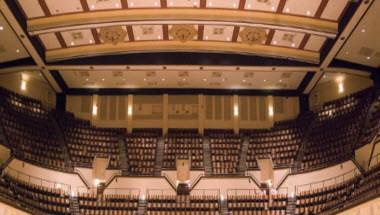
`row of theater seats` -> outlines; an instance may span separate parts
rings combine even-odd
[[[209,133],[210,141],[211,162],[213,174],[234,174],[238,173],[238,168],[240,157],[243,139],[239,135],[235,135],[231,133],[215,132],[215,133]]]
[[[288,167],[293,166],[302,142],[306,143],[302,160],[302,167],[306,170],[327,166],[350,158],[353,154],[354,145],[358,142],[359,146],[368,143],[379,133],[380,97],[376,96],[374,107],[370,121],[363,130],[363,138],[361,142],[357,141],[360,129],[364,124],[365,118],[373,92],[368,89],[335,101],[329,102],[313,113],[302,114],[297,120],[276,123],[274,127],[270,129],[243,131],[240,136],[225,130],[206,130],[205,136],[210,137],[211,161],[213,174],[234,174],[238,172],[239,162],[242,152],[243,136],[248,137],[249,142],[246,163],[241,165],[253,169],[257,168],[257,159],[271,156],[276,167]],[[120,168],[120,148],[119,144],[120,136],[124,136],[130,174],[143,175],[152,175],[154,171],[158,138],[162,132],[153,129],[149,130],[136,130],[130,135],[125,135],[124,129],[110,129],[93,127],[88,121],[75,118],[73,114],[65,112],[54,112],[50,114],[44,109],[39,101],[0,88],[0,121],[14,155],[25,160],[52,168],[63,169],[65,165],[65,146],[68,150],[68,157],[75,166],[90,167],[95,156],[110,157],[110,168]],[[175,158],[191,157],[193,169],[203,169],[203,138],[192,131],[170,131],[164,142],[163,168],[175,168]],[[58,122],[64,137],[64,141],[59,141],[61,131],[54,126],[54,119]]]
[[[280,194],[273,195],[261,194],[255,194],[253,195],[228,195],[227,199],[228,203],[228,210],[232,212],[232,214],[243,215],[252,215],[250,214],[261,215],[267,214],[274,215],[285,215],[287,206],[287,196]]]
[[[82,215],[100,215],[104,214],[115,215],[132,215],[137,211],[138,207],[139,195],[104,195],[100,197],[93,194],[78,194],[79,209]]]
[[[317,214],[328,211],[334,209],[341,208],[350,201],[364,199],[368,198],[372,192],[379,192],[380,186],[380,163],[361,175],[353,177],[341,183],[328,186],[322,188],[309,190],[301,192],[296,196],[297,200],[297,204],[296,215]]]
[[[191,196],[161,195],[148,195],[147,200],[147,215],[175,215],[179,214],[188,215],[215,215],[219,214],[219,199],[217,195],[199,196]]]
[[[176,159],[191,159],[191,169],[203,169],[203,137],[199,135],[197,130],[185,130],[177,129],[175,130],[169,130],[168,134],[164,140],[164,149],[163,168],[175,168],[176,164],[175,163]]]
[[[109,157],[110,161],[109,166],[112,168],[117,168],[120,166],[118,137],[122,134],[122,129],[97,128],[91,125],[89,121],[75,118],[73,114],[65,112],[55,112],[55,116],[64,134],[65,141],[67,145],[70,156],[72,160],[77,166],[90,167],[92,166],[92,162],[95,156],[102,157]]]
[[[270,129],[251,130],[243,131],[244,134],[249,137],[249,143],[247,155],[247,166],[249,169],[258,168],[257,159],[271,157],[275,166],[279,167],[284,166],[288,166],[294,164],[295,160],[306,131],[307,125],[311,119],[311,115],[306,115],[300,117],[295,120],[279,122],[275,123],[274,127]]]
[[[310,189],[297,193],[296,198],[296,215],[318,214],[344,207],[350,201],[368,197],[373,192],[380,189],[380,163],[362,175],[355,176],[341,183],[331,185],[316,189]],[[70,198],[67,192],[60,189],[49,188],[29,183],[4,173],[0,180],[0,195],[6,197],[16,203],[22,204],[24,208],[36,209],[47,214],[70,215]],[[192,196],[160,195],[148,195],[146,199],[147,214],[170,214],[213,215],[218,214],[221,206],[219,195],[209,195]],[[232,214],[245,215],[253,214],[268,215],[284,215],[288,204],[287,196],[282,194],[276,194],[268,195],[263,192],[262,193],[245,195],[236,194],[227,196],[227,208]],[[106,195],[98,196],[91,194],[83,194],[79,193],[77,197],[80,212],[85,215],[119,215],[126,215],[133,214],[138,210],[139,202],[139,194],[117,195]]]
[[[0,190],[1,194],[12,201],[16,201],[20,204],[25,208],[29,208],[32,212],[37,210],[47,214],[66,215],[70,215],[70,203],[68,194],[60,189],[49,188],[33,184],[28,183],[10,176],[5,175],[4,177],[0,178]]]
[[[303,168],[308,169],[317,168],[323,166],[327,163],[331,164],[343,161],[349,159],[353,156],[353,150],[364,120],[370,104],[371,92],[370,90],[364,90],[349,96],[325,104],[314,114],[316,115],[314,120],[311,124],[311,132],[306,138],[306,145],[302,162]]]
[[[62,147],[58,141],[57,133],[52,125],[52,120],[49,116],[47,111],[43,108],[41,102],[17,94],[2,88],[0,88],[0,122],[2,125],[4,133],[7,138],[9,145],[17,157],[25,160],[52,168],[57,168],[59,169],[64,167],[64,159]]]
[[[126,136],[125,139],[127,155],[129,163],[129,173],[133,175],[153,175],[156,158],[156,153],[158,138],[158,132],[146,131],[140,131]]]

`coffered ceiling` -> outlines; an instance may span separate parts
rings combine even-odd
[[[30,66],[41,73],[57,92],[65,92],[69,89],[171,89],[240,90],[289,91],[301,94],[310,92],[318,82],[326,81],[331,76],[322,76],[326,72],[334,72],[331,74],[357,73],[364,68],[329,68],[335,59],[377,68],[380,64],[376,22],[380,3],[375,0],[63,0],[0,0],[0,69],[0,73],[12,71],[26,71]],[[25,65],[16,60],[28,58],[36,65]]]
[[[335,38],[338,32],[339,22],[350,4],[348,0],[308,0],[300,4],[300,0],[127,0],[16,0],[27,21],[27,29],[30,35],[38,39],[43,46],[47,62],[89,56],[142,52],[158,52],[169,51],[234,53],[296,59],[302,61],[318,64],[320,60],[320,53],[326,42]]]

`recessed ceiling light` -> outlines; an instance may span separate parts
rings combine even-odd
[[[161,39],[161,36],[159,34],[158,39]]]
[[[169,5],[172,6],[173,6],[173,2],[169,2]]]
[[[134,4],[133,2],[132,2],[130,2],[130,6],[132,6],[133,8]]]
[[[205,78],[202,80],[206,82],[208,80]]]
[[[310,13],[312,12],[308,11],[305,13],[309,16],[312,14]]]
[[[136,40],[140,40],[140,37],[138,36],[137,35]]]
[[[208,40],[208,36],[205,36],[205,39]]]
[[[279,81],[280,82],[282,82],[281,78]]]
[[[160,80],[164,81],[167,79],[163,78]]]
[[[197,6],[197,2],[196,1],[192,4],[195,6]]]
[[[74,47],[75,43],[73,41],[70,43],[72,47],[73,45]]]
[[[361,32],[364,33],[366,32],[366,29],[362,29]]]
[[[275,7],[273,5],[271,9],[273,11],[275,11]]]
[[[87,79],[86,77],[86,81],[89,81],[88,77]]]
[[[184,78],[181,80],[186,81],[186,79]]]
[[[92,38],[91,40],[90,38],[89,43],[92,44],[93,42]]]
[[[144,78],[144,82],[145,81],[148,79]]]
[[[209,2],[208,5],[211,6],[212,6],[212,2]]]
[[[102,77],[102,81],[105,81],[104,77],[103,79]]]
[[[277,41],[275,41],[271,42],[275,45],[277,44]]]
[[[227,37],[226,40],[229,41],[230,41],[230,37]]]
[[[154,2],[154,5],[157,6],[158,6],[158,2]]]
[[[246,82],[246,80],[242,80],[242,82]]]
[[[249,4],[248,3],[247,8],[251,8],[251,5]]]
[[[263,81],[266,82],[265,78]]]
[[[0,29],[1,31],[5,29],[4,28],[3,26],[0,26]]]
[[[291,46],[294,47],[295,47],[295,43],[292,43]]]
[[[233,7],[236,8],[237,4],[235,3],[234,2]]]
[[[224,78],[223,77],[222,82],[225,82],[226,80],[226,78]]]
[[[119,8],[120,6],[118,2],[117,4],[116,2],[115,7]]]
[[[16,49],[16,53],[20,53],[20,49]]]
[[[347,51],[344,53],[347,55],[349,55],[349,52]]]
[[[369,56],[367,56],[367,60],[370,60],[372,58]]]
[[[287,9],[285,10],[287,13],[291,11],[290,10],[289,8],[285,8]]]
[[[95,9],[95,5],[92,4],[91,7],[91,9]]]

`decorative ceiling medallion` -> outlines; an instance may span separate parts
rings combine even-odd
[[[99,36],[101,40],[102,40],[106,43],[111,43],[115,45],[120,42],[123,42],[127,34],[125,30],[120,26],[114,26],[110,27],[100,28]]]
[[[244,28],[239,34],[240,37],[242,41],[242,43],[245,43],[249,45],[258,44],[262,44],[263,41],[266,41],[267,35],[266,31],[264,29],[260,28]]]
[[[197,34],[197,31],[193,25],[173,25],[171,29],[170,28],[169,33],[173,38],[174,40],[178,40],[182,42],[187,42],[185,41],[193,40],[194,36],[198,35]]]

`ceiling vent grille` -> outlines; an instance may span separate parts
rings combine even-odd
[[[178,76],[182,78],[185,77],[189,77],[189,72],[187,71],[180,71],[178,74]]]
[[[293,43],[294,42],[295,34],[293,34],[285,33],[282,38],[282,40],[288,42]]]
[[[81,32],[75,32],[71,33],[71,36],[73,40],[83,40],[84,38],[83,33]]]
[[[222,72],[212,72],[212,77],[215,78],[220,78],[222,76]]]
[[[88,71],[79,71],[79,76],[82,77],[89,77],[90,75]]]
[[[156,72],[154,71],[149,71],[147,72],[146,73],[146,77],[155,77],[156,76]]]
[[[252,72],[245,72],[244,74],[244,78],[253,78],[254,77],[254,73]]]
[[[375,51],[376,50],[367,47],[363,47],[359,50],[358,54],[364,56],[372,56]]]
[[[112,72],[114,77],[122,77],[123,76],[123,72],[121,71],[114,71]]]
[[[282,73],[281,77],[282,79],[286,79],[291,78],[292,74],[293,73],[286,72],[288,73]]]

